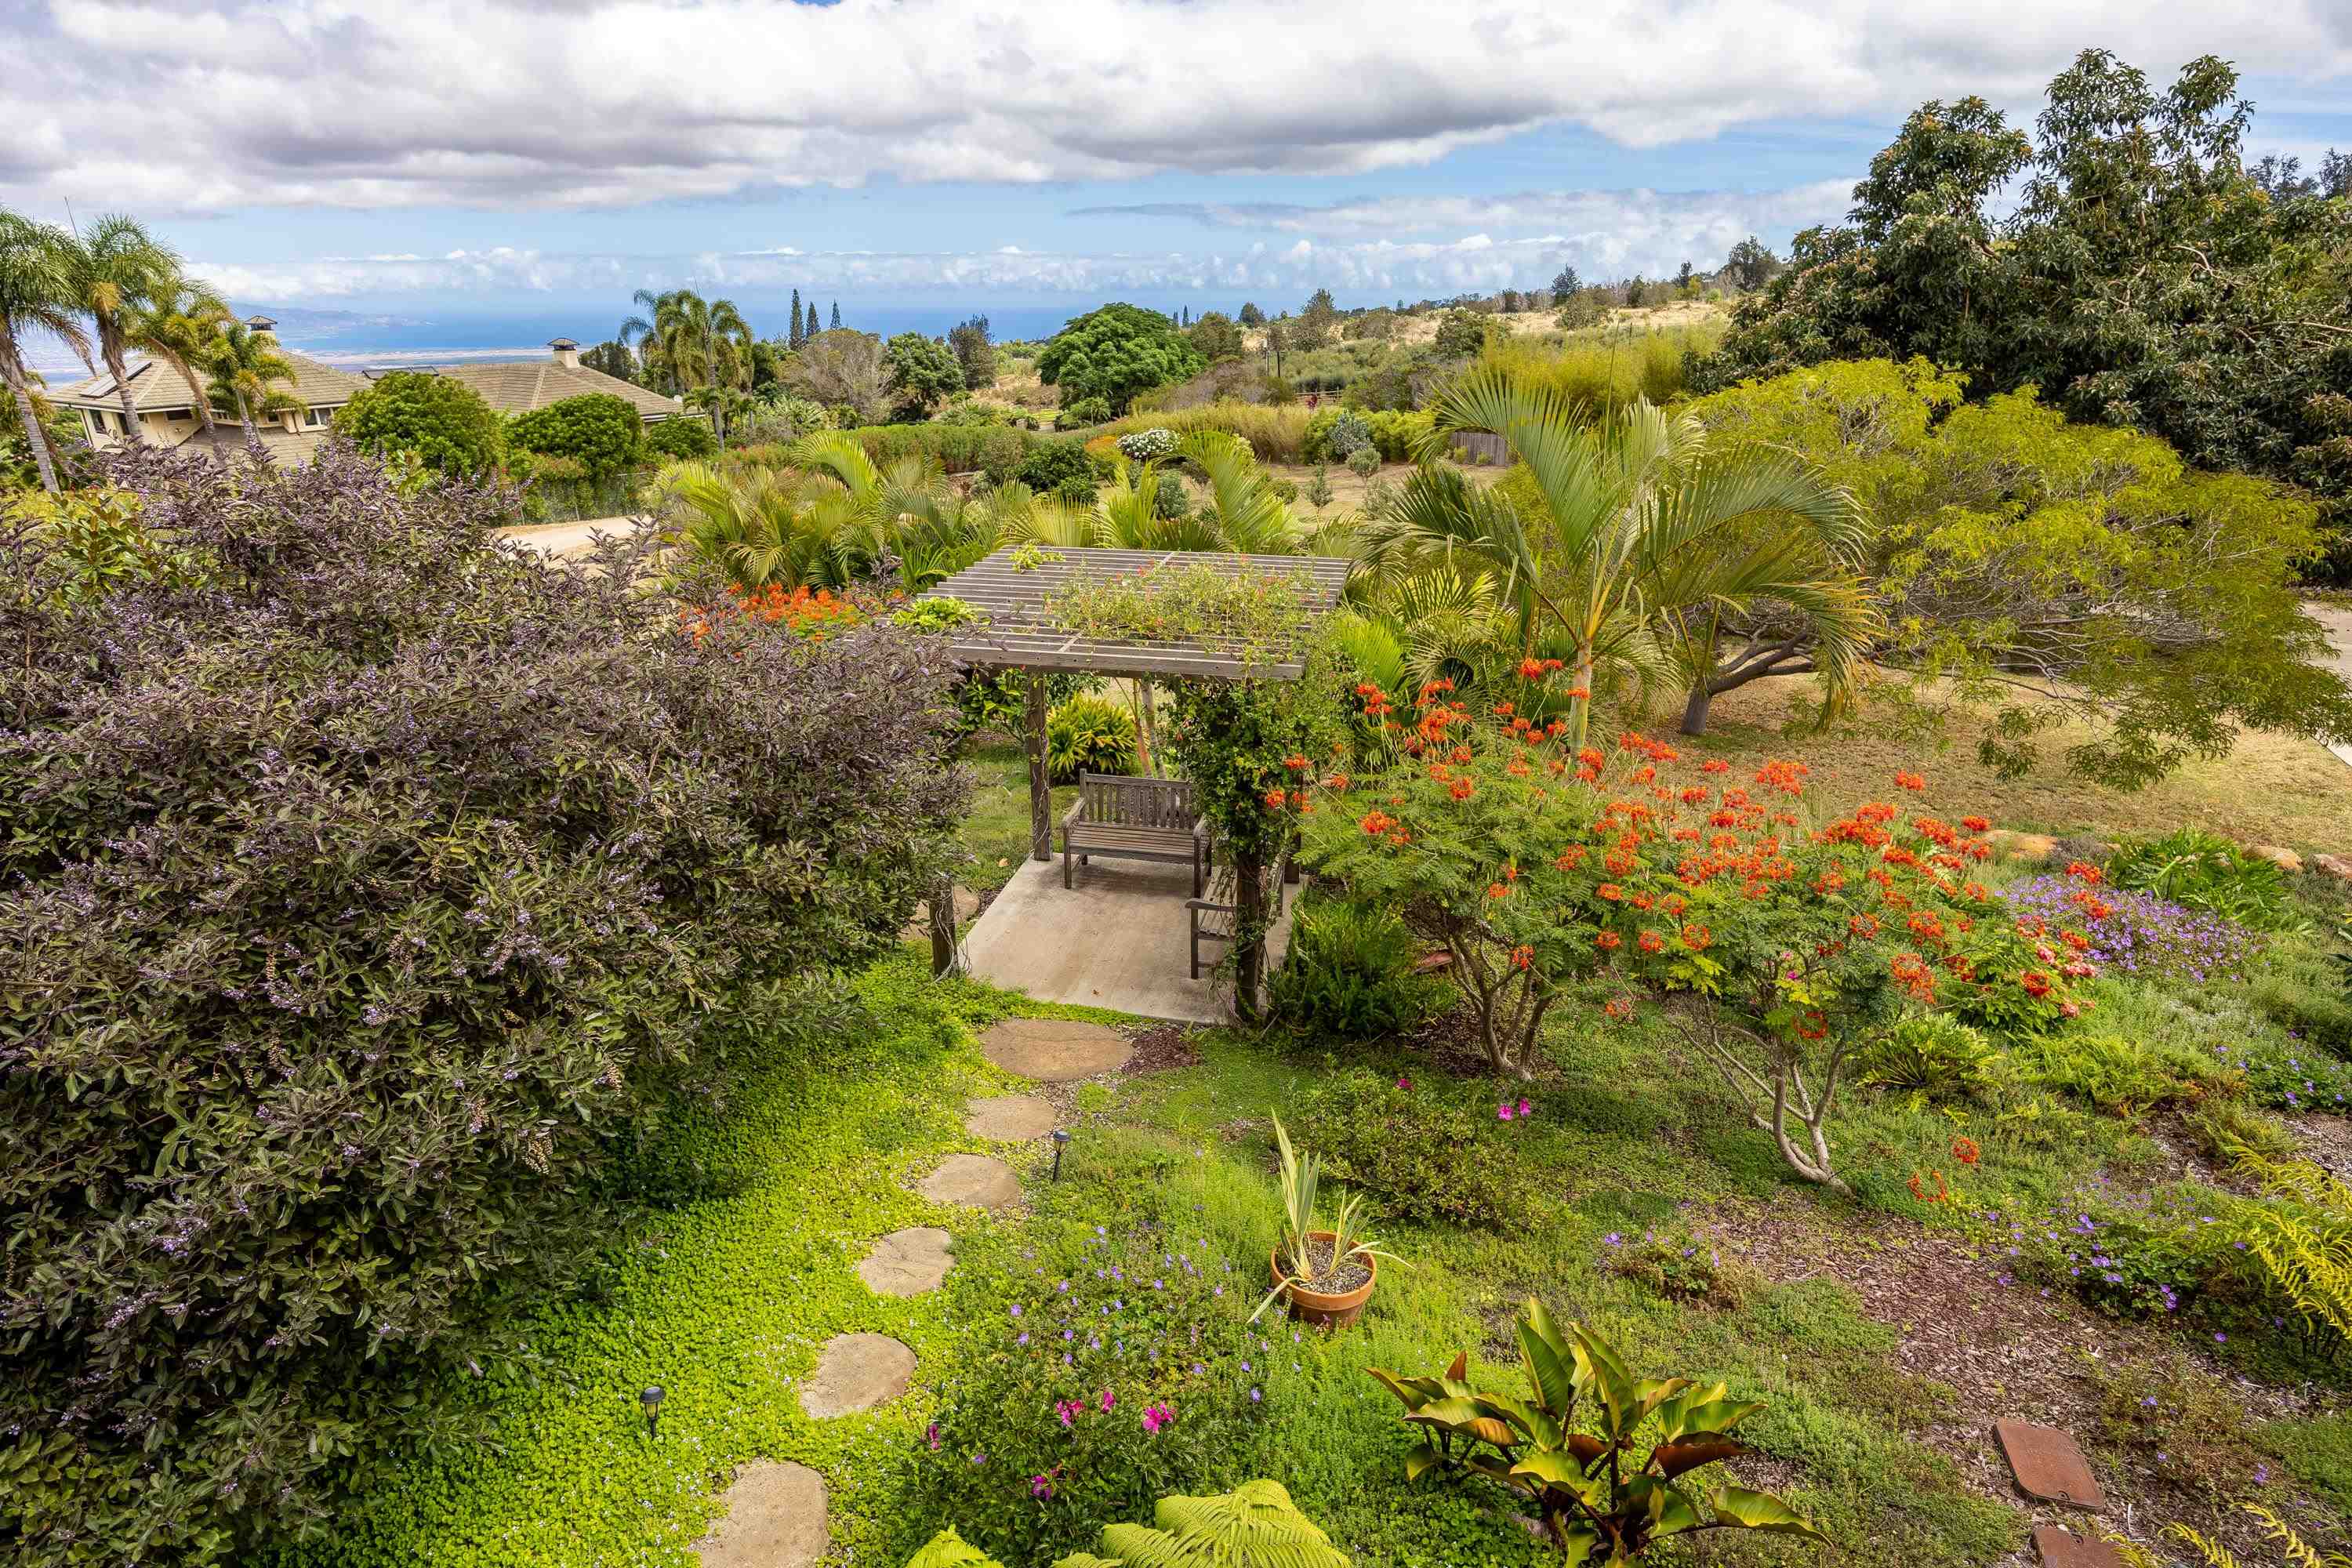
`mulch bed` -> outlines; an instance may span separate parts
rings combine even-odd
[[[1196,1066],[1202,1060],[1193,1040],[1193,1031],[1178,1024],[1162,1024],[1147,1028],[1132,1037],[1134,1053],[1123,1071],[1127,1076],[1139,1076]]]
[[[2321,1113],[2308,1113],[2285,1120],[2301,1146],[2305,1157],[2322,1167],[2341,1182],[2352,1183],[2352,1117]]]
[[[2100,1394],[2092,1366],[2115,1368],[2158,1359],[2173,1339],[2161,1330],[2102,1317],[2070,1295],[2024,1283],[2000,1284],[2001,1261],[1891,1215],[1825,1211],[1805,1196],[1790,1193],[1769,1202],[1734,1200],[1710,1211],[1696,1228],[1778,1283],[1810,1279],[1835,1279],[1855,1291],[1866,1314],[1901,1335],[1887,1357],[1900,1371],[1951,1386],[1958,1396],[1944,1417],[1916,1428],[1911,1436],[1953,1460],[1970,1489],[2016,1507],[2034,1524],[2063,1523],[2086,1529],[2084,1514],[2053,1505],[2032,1503],[2020,1493],[1991,1435],[1995,1419],[2016,1418],[2056,1426],[2073,1434],[2092,1459],[2108,1495],[2108,1509],[2093,1522],[2112,1529],[2129,1520],[2134,1538],[2151,1542],[2165,1523],[2178,1518],[2226,1542],[2251,1563],[2270,1561],[2256,1521],[2232,1509],[2221,1517],[2099,1444]],[[2230,1380],[2253,1422],[2305,1415],[2328,1400],[2317,1391],[2300,1392],[2254,1384],[2191,1352],[2202,1370]],[[2030,1568],[2035,1558],[2026,1546],[1992,1568]]]

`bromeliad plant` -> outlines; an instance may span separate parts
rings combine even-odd
[[[1523,1398],[1478,1391],[1468,1383],[1467,1353],[1458,1355],[1444,1376],[1404,1377],[1379,1368],[1365,1369],[1399,1398],[1421,1441],[1404,1460],[1409,1483],[1436,1469],[1476,1476],[1507,1488],[1544,1524],[1568,1568],[1590,1563],[1630,1563],[1666,1537],[1719,1529],[1741,1529],[1827,1539],[1779,1497],[1724,1483],[1703,1501],[1681,1478],[1711,1464],[1754,1451],[1730,1434],[1765,1405],[1732,1400],[1724,1383],[1705,1386],[1685,1378],[1635,1379],[1609,1343],[1571,1323],[1565,1337],[1540,1302],[1530,1299],[1518,1320],[1517,1335],[1529,1393]],[[1597,1429],[1579,1430],[1580,1404]]]

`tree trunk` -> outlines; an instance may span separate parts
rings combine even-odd
[[[126,441],[132,445],[144,445],[144,436],[132,393],[128,382],[125,363],[119,345],[102,340],[101,347],[105,363],[114,378],[126,427]]]
[[[1681,734],[1695,737],[1705,735],[1713,695],[1708,679],[1704,676],[1694,682],[1690,689],[1680,728]]]
[[[932,954],[932,972],[935,978],[944,977],[957,969],[956,936],[955,885],[952,878],[943,874],[935,879],[929,896],[929,923]]]
[[[1258,1019],[1265,959],[1265,868],[1255,852],[1236,852],[1234,858],[1235,889],[1235,1013],[1244,1023],[1254,1023]]]
[[[0,340],[0,367],[15,400],[43,488],[51,495],[58,494],[60,488],[44,432],[34,408],[30,389],[12,344]]]
[[[1052,859],[1051,796],[1046,757],[1046,723],[1048,709],[1048,675],[1043,670],[1033,670],[1028,673],[1024,727],[1028,756],[1032,813],[1032,858],[1042,863]]]

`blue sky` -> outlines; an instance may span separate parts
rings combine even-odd
[[[2083,47],[2108,47],[2161,81],[2204,51],[2236,60],[2258,110],[2249,148],[2304,155],[2352,145],[2352,6],[2335,0],[2149,6],[2116,0],[1979,0],[1929,8],[1882,0],[1591,0],[1574,7],[1506,0],[1359,0],[1339,6],[1250,0],[856,0],[819,7],[750,0],[0,0],[0,23],[45,68],[0,79],[0,201],[52,218],[121,208],[147,217],[238,303],[371,345],[467,346],[610,333],[635,288],[687,285],[735,298],[764,330],[796,285],[864,327],[938,329],[974,310],[1025,333],[1112,297],[1197,310],[1296,306],[1319,284],[1349,304],[1541,283],[1566,259],[1591,278],[1712,265],[1747,232],[1773,243],[1843,211],[1848,187],[1906,112],[1928,98],[1979,93],[2029,121],[2044,82]]]

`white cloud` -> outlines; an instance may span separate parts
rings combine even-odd
[[[156,214],[276,205],[597,207],[877,179],[1030,182],[1125,178],[1161,172],[1353,174],[1430,162],[1456,149],[1548,123],[1584,126],[1633,147],[1692,141],[1763,121],[1897,115],[1927,98],[1969,92],[2021,103],[2085,41],[2113,41],[2158,73],[2207,50],[2326,93],[2352,70],[2352,10],[2336,0],[2199,0],[2150,9],[2139,0],[1984,0],[1958,8],[1891,0],[1599,0],[1571,8],[1538,0],[1465,0],[1434,13],[1423,0],[1360,0],[1344,11],[1280,0],[846,0],[826,6],[739,0],[48,0],[10,16],[11,53],[40,64],[0,81],[0,191],[19,201],[70,197]]]

